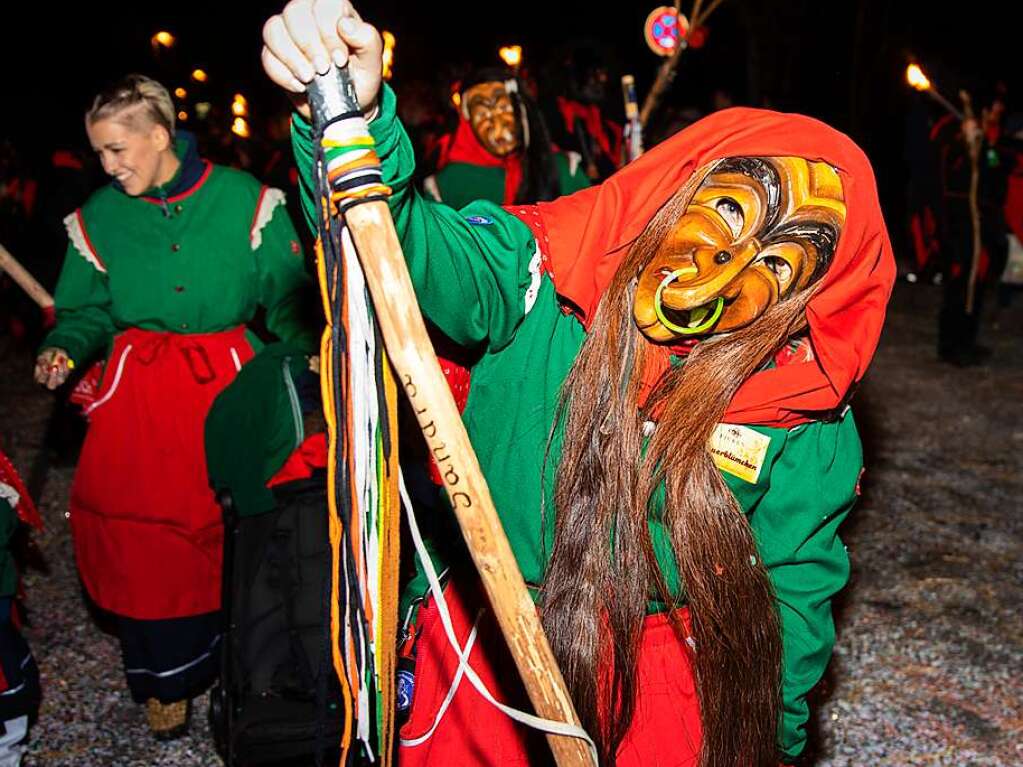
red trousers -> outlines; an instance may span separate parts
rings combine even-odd
[[[553,763],[543,734],[517,723],[486,701],[463,675],[432,736],[413,746],[431,730],[458,669],[457,655],[448,643],[435,602],[430,598],[419,612],[413,697],[409,719],[400,732],[399,767],[437,766],[532,767]],[[701,740],[699,708],[688,651],[663,614],[645,619],[638,662],[637,696],[634,719],[617,753],[617,767],[695,767]],[[445,592],[456,636],[463,648],[476,621],[477,635],[469,656],[469,663],[497,700],[527,711],[533,711],[485,597],[450,585]],[[683,622],[688,625],[688,613],[683,613]]]

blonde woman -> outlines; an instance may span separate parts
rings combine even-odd
[[[166,88],[149,78],[133,74],[96,97],[84,120],[89,139],[111,181],[65,220],[70,244],[56,292],[57,325],[46,339],[35,366],[35,380],[51,389],[65,382],[70,368],[105,355],[106,367],[96,400],[86,411],[90,424],[72,489],[70,517],[79,572],[92,601],[114,616],[133,699],[146,703],[150,726],[159,738],[171,738],[187,730],[188,700],[203,688],[214,674],[219,625],[222,531],[220,514],[206,478],[202,425],[211,402],[255,351],[258,341],[244,328],[260,304],[266,308],[267,327],[283,339],[312,347],[315,338],[301,322],[302,294],[308,283],[299,242],[285,209],[283,192],[263,186],[247,173],[213,165],[199,157],[193,137],[175,129],[175,110]]]

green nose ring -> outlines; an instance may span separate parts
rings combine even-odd
[[[694,335],[702,333],[713,327],[720,318],[724,307],[724,298],[719,296],[712,311],[708,312],[709,316],[701,323],[693,327],[686,327],[678,325],[669,320],[665,314],[662,305],[662,294],[665,288],[680,277],[691,274],[696,271],[692,266],[674,270],[662,280],[655,293],[654,300],[654,311],[660,323],[670,330],[681,335]],[[699,311],[703,307],[698,307],[695,311]]]

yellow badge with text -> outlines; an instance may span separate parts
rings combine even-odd
[[[709,448],[714,462],[719,469],[752,484],[757,483],[770,443],[770,438],[746,426],[720,423],[716,428],[711,438]]]

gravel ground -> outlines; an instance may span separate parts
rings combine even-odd
[[[1011,766],[1023,764],[1023,599],[1023,516],[1023,300],[1001,318],[1001,331],[984,331],[996,354],[986,368],[962,371],[934,361],[934,329],[939,290],[932,287],[899,285],[880,350],[854,405],[868,457],[862,501],[842,532],[853,559],[853,580],[837,607],[838,643],[828,676],[819,689],[813,738],[818,767],[885,765]],[[142,710],[132,703],[122,680],[117,642],[99,628],[87,612],[75,573],[65,511],[73,469],[53,465],[43,479],[40,499],[47,529],[35,538],[42,562],[24,577],[32,624],[25,630],[41,668],[45,701],[31,736],[25,767],[157,766],[192,767],[220,764],[210,744],[203,699],[195,707],[192,735],[172,744],[157,744],[147,734]],[[51,406],[51,396],[29,385],[30,356],[0,348],[0,442],[26,475],[37,460]]]

